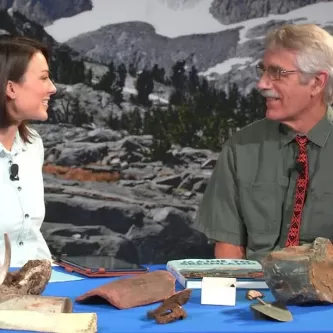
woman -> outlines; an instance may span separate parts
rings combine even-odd
[[[49,76],[48,57],[47,49],[36,41],[24,38],[7,37],[0,38],[0,206],[0,256],[4,256],[4,233],[8,234],[11,244],[11,267],[20,267],[32,259],[51,259],[51,254],[40,230],[45,215],[44,192],[42,170],[44,155],[44,150],[42,140],[36,132],[27,126],[27,121],[32,120],[44,121],[48,118],[47,110],[51,95],[56,94],[56,89]]]

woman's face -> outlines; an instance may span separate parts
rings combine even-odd
[[[15,121],[20,122],[26,120],[33,120],[44,121],[49,117],[47,112],[50,96],[56,93],[56,88],[50,79],[49,74],[49,68],[46,60],[44,56],[41,52],[37,52],[32,57],[28,65],[25,73],[20,82],[8,81],[6,93],[8,98],[7,108],[11,118]]]

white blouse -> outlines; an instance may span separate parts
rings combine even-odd
[[[30,144],[24,143],[17,132],[12,151],[8,151],[0,142],[0,263],[3,264],[5,251],[4,244],[4,233],[7,232],[11,243],[11,267],[20,267],[25,264],[28,260],[35,259],[47,259],[51,260],[51,254],[40,230],[45,214],[44,190],[43,181],[42,169],[44,157],[44,149],[42,140],[37,132],[33,131],[35,134]],[[10,166],[14,163],[18,165],[18,176],[19,180],[10,180]]]

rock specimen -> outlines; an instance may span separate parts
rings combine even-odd
[[[308,244],[286,248],[278,251],[274,251],[267,255],[261,262],[263,269],[266,282],[276,300],[288,304],[300,304],[333,303],[333,246],[329,239],[318,237],[312,244]]]
[[[108,283],[94,289],[76,298],[76,302],[89,303],[95,303],[99,301],[106,301],[119,309],[125,309],[154,303],[159,301],[163,301],[175,293],[175,278],[170,272],[158,270],[153,272],[146,273],[135,276],[125,277]]]

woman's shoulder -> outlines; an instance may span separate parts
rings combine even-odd
[[[41,136],[40,135],[37,130],[31,127],[28,127],[29,135],[29,142],[28,146],[37,148],[37,149],[42,150],[44,149],[43,145],[43,141]]]
[[[32,127],[28,127],[27,130],[28,128],[29,136],[29,140],[33,145],[33,143],[37,143],[42,141],[42,138],[36,129]]]

